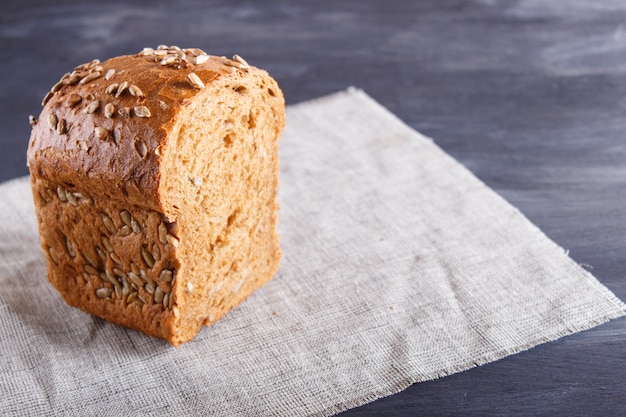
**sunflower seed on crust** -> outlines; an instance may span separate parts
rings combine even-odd
[[[46,104],[50,99],[53,95],[53,94],[50,90],[44,97],[41,104],[43,108]]]
[[[115,113],[115,107],[113,103],[107,103],[104,108],[104,113],[105,117],[110,118],[112,118]]]
[[[127,81],[123,81],[119,86],[115,95],[116,98],[119,98],[121,94],[123,94],[128,88],[129,84]]]
[[[113,83],[106,87],[105,92],[105,93],[110,94],[114,94],[116,93],[119,86],[119,84],[117,83]]]
[[[101,72],[97,71],[96,71],[86,75],[86,76],[79,81],[79,84],[82,85],[86,84],[98,78],[102,75]]]
[[[58,122],[56,130],[56,133],[60,135],[67,133],[67,127],[65,119],[60,119]]]
[[[139,117],[146,118],[151,116],[151,113],[149,109],[145,106],[135,106],[133,109],[135,116]]]
[[[103,299],[111,297],[113,290],[110,288],[103,287],[96,290],[96,296],[101,299]]]
[[[167,228],[164,222],[161,222],[158,227],[158,236],[159,240],[162,244],[166,244],[167,242],[166,235],[167,237]]]
[[[99,276],[99,274],[97,270],[92,266],[88,264],[85,264],[83,267],[84,271],[91,275],[98,276]]]
[[[48,250],[50,257],[54,263],[58,265],[59,261],[59,259],[55,249],[53,247],[49,247]]]
[[[111,139],[111,136],[109,131],[102,127],[98,126],[94,128],[94,132],[97,139],[104,141]]]
[[[57,126],[58,122],[57,116],[53,113],[50,113],[47,118],[48,124],[51,130],[56,131]]]
[[[240,68],[248,69],[250,67],[248,63],[240,56],[236,54],[234,55],[233,56],[233,61],[237,62],[242,65],[241,66]]]
[[[135,97],[143,97],[143,93],[141,89],[135,85],[133,84],[134,85],[130,85],[128,89],[130,94]]]
[[[77,94],[71,94],[67,101],[67,103],[70,108],[74,108],[77,105],[82,101],[82,96],[81,96]]]
[[[207,55],[199,55],[195,57],[194,63],[197,65],[202,64],[208,61],[210,57]]]
[[[186,80],[193,88],[200,89],[204,88],[204,84],[198,75],[193,72],[192,72],[187,75]]]
[[[99,100],[95,100],[90,103],[83,109],[83,113],[88,114],[93,114],[100,106],[100,102]]]

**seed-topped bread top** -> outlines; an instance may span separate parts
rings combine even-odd
[[[137,54],[113,58],[103,62],[96,60],[77,66],[73,72],[65,74],[44,98],[42,111],[38,119],[31,115],[30,122],[33,126],[28,152],[28,162],[31,172],[59,183],[73,184],[78,173],[82,178],[81,182],[95,193],[116,198],[121,196],[133,204],[147,208],[164,211],[158,198],[159,160],[167,145],[164,140],[175,125],[180,110],[209,83],[222,76],[245,78],[252,73],[264,71],[250,66],[236,54],[232,60],[223,57],[211,56],[196,48],[182,49],[178,47],[161,45],[157,49],[145,48]]]

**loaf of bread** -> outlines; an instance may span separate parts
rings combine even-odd
[[[87,63],[64,75],[43,100],[40,117],[31,117],[32,131],[27,155],[41,244],[47,259],[49,280],[69,304],[116,324],[126,326],[166,340],[175,346],[193,339],[203,325],[212,324],[270,279],[278,269],[281,255],[277,233],[278,140],[285,123],[283,96],[275,81],[264,71],[250,66],[237,54],[231,59],[208,55],[198,48],[161,47],[147,48],[135,55]]]

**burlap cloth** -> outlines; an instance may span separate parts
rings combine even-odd
[[[515,209],[424,136],[412,130],[361,91],[351,90],[289,107],[281,149],[280,228],[284,258],[276,278],[214,326],[203,330],[196,340],[177,349],[157,339],[107,323],[67,306],[47,281],[43,257],[40,251],[28,180],[13,180],[0,186],[0,400],[1,414],[30,416],[37,415],[162,415],[183,416],[216,415],[329,415],[399,391],[413,383],[449,375],[591,327],[623,315],[626,306]]]

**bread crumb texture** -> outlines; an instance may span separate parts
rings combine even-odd
[[[285,123],[283,94],[274,80],[264,71],[250,65],[237,54],[231,59],[209,55],[200,49],[161,45],[157,49],[145,48],[137,54],[82,64],[63,76],[44,98],[42,114],[28,118],[32,129],[27,155],[42,247],[47,259],[49,279],[69,304],[107,320],[164,339],[176,346],[193,339],[203,325],[211,325],[270,279],[278,269],[281,255],[277,232],[278,140]]]

